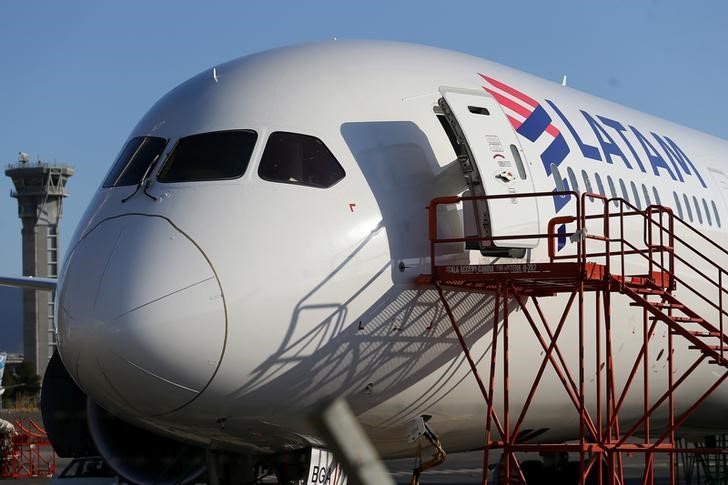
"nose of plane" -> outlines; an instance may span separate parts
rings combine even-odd
[[[66,366],[82,388],[102,406],[125,413],[145,415],[159,415],[178,409],[199,395],[211,381],[221,360],[225,344],[227,320],[222,288],[213,268],[202,250],[186,235],[165,218],[145,215],[126,215],[103,221],[81,239],[71,253],[61,280],[58,307],[58,328],[59,350]]]

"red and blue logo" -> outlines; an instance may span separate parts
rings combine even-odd
[[[676,142],[669,136],[639,129],[632,125],[605,116],[592,114],[580,108],[581,122],[592,130],[578,131],[572,122],[553,101],[546,99],[545,103],[568,131],[582,158],[613,164],[618,160],[626,169],[635,170],[658,177],[668,175],[673,181],[685,183],[688,176],[694,176],[703,188],[707,188],[705,181],[691,160]],[[483,74],[478,74],[487,84],[482,86],[501,106],[516,132],[531,142],[540,141],[544,137],[548,137],[550,142],[540,155],[546,174],[552,176],[553,167],[558,167],[567,157],[571,151],[560,129],[553,124],[551,115],[545,110],[543,105],[530,96],[502,82]],[[553,197],[557,213],[568,203],[569,197]],[[564,178],[562,186],[568,189],[569,185]]]
[[[705,181],[689,157],[670,136],[640,129],[630,124],[601,115],[594,115],[581,108],[575,119],[571,119],[549,99],[544,100],[549,112],[533,97],[487,75],[479,73],[480,77],[488,84],[481,86],[499,103],[515,131],[524,138],[544,148],[540,156],[546,175],[554,177],[554,193],[560,187],[571,191],[567,179],[555,180],[557,176],[561,178],[557,169],[571,152],[562,131],[553,124],[550,112],[559,119],[560,123],[570,133],[572,147],[577,147],[580,157],[613,165],[617,159],[627,170],[638,170],[651,176],[669,176],[673,181],[685,183],[688,176],[694,176],[703,188],[707,188]],[[560,212],[573,197],[554,195],[553,200],[556,214]],[[577,120],[591,129],[577,130],[572,122]],[[638,192],[632,182],[636,205],[640,205]],[[621,196],[629,200],[630,196],[623,187]],[[559,237],[559,250],[564,246],[565,240]],[[558,232],[565,233],[565,227],[558,227]],[[613,197],[617,197],[609,178]]]
[[[503,109],[515,131],[531,142],[535,142],[544,135],[553,139],[541,155],[541,159],[547,175],[552,175],[551,165],[559,166],[566,158],[571,151],[559,129],[552,124],[552,119],[539,102],[526,94],[510,86],[484,74],[479,75],[489,84],[482,88],[493,96]],[[557,213],[565,206],[569,199],[568,197],[554,197],[555,209]],[[564,179],[564,186],[568,188],[568,183]]]

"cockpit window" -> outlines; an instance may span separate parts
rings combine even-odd
[[[167,143],[167,139],[156,137],[135,137],[130,140],[122,150],[105,180],[103,186],[106,187],[113,187],[133,185],[140,183],[145,174],[150,171],[150,167],[162,153]]]
[[[331,187],[344,178],[345,172],[339,163],[322,141],[315,137],[306,135],[284,132],[275,132],[270,135],[261,160],[258,172],[261,178],[268,181],[322,188]]]
[[[251,130],[213,132],[193,135],[179,139],[158,176],[159,182],[182,182],[233,179],[242,176],[247,167],[257,139],[257,133]]]

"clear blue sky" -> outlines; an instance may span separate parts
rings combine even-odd
[[[728,57],[728,1],[653,0],[450,1],[230,1],[57,1],[1,0],[0,5],[0,163],[13,162],[21,150],[44,160],[71,164],[78,170],[68,186],[71,196],[66,200],[62,225],[63,250],[84,209],[132,127],[155,100],[182,81],[208,67],[239,56],[287,44],[328,39],[368,38],[408,41],[457,50],[484,57],[557,81],[567,73],[570,86],[728,139],[728,124],[723,119],[728,110]],[[0,179],[0,275],[20,275],[20,224],[15,201],[8,196],[12,182],[3,175]]]

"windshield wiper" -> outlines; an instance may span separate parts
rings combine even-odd
[[[133,197],[139,190],[145,182],[149,174],[152,170],[156,163],[159,158],[160,154],[155,156],[152,162],[147,168],[144,173],[140,181],[137,185],[133,193],[120,201],[123,203],[125,203]],[[148,186],[145,186],[143,193],[157,202],[158,198],[148,193],[147,190]]]

